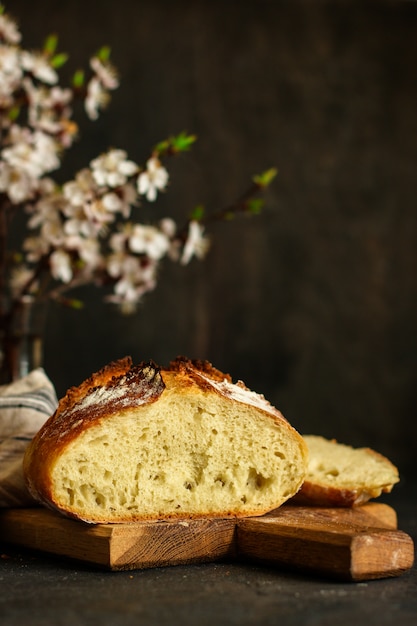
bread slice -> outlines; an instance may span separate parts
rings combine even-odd
[[[307,467],[307,447],[302,437],[264,397],[251,391],[241,382],[234,384],[229,377],[206,362],[178,358],[165,370],[152,363],[133,366],[129,357],[108,365],[76,388],[72,388],[60,402],[56,411],[30,443],[24,459],[24,472],[29,490],[37,500],[70,516],[89,522],[119,522],[147,520],[260,515],[279,506],[295,494],[303,482]]]
[[[384,492],[388,494],[399,480],[398,470],[386,457],[368,448],[356,448],[314,435],[305,435],[304,439],[309,449],[309,459],[307,475],[300,490],[292,500],[298,504],[334,507],[348,507],[362,504],[373,498],[380,496]]]

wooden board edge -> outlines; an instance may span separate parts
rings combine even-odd
[[[399,576],[410,570],[414,563],[414,544],[412,538],[402,531],[392,528],[353,524],[348,521],[337,521],[309,516],[308,512],[294,510],[291,514],[239,520],[237,527],[237,550],[240,558],[275,566],[282,567],[335,579],[354,582]]]
[[[81,527],[79,522],[64,517],[42,508],[33,508],[29,509],[9,509],[0,512],[0,536],[2,541],[40,551],[92,563],[110,569],[110,561],[109,554],[112,531],[111,527],[90,525],[84,524]]]
[[[140,522],[129,524],[90,524],[66,518],[45,508],[11,509],[0,511],[0,537],[2,541],[20,546],[82,561],[114,571],[139,569],[195,563],[212,562],[235,556],[235,519],[212,520],[204,519],[179,522]]]

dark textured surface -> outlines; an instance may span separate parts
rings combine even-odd
[[[417,567],[397,578],[359,583],[342,583],[252,564],[220,563],[186,567],[182,566],[141,571],[110,573],[92,569],[78,563],[20,550],[0,544],[0,616],[2,626],[16,626],[25,623],[35,626],[66,626],[98,624],[105,626],[158,625],[232,624],[242,626],[263,624],[267,625],[280,624],[299,626],[362,625],[373,626],[415,626],[417,618]],[[399,517],[400,528],[417,540],[417,523],[416,500],[400,490],[399,495],[386,498],[387,503],[395,504]]]
[[[191,207],[203,201],[209,210],[233,199],[246,185],[251,175],[275,164],[280,175],[268,194],[268,209],[260,219],[216,226],[209,260],[183,268],[165,265],[159,285],[133,318],[123,319],[103,305],[95,289],[83,293],[88,306],[82,311],[50,311],[44,363],[60,394],[112,359],[131,353],[135,361],[151,358],[163,365],[178,354],[207,359],[268,397],[300,431],[334,436],[353,445],[369,445],[390,456],[411,479],[415,476],[414,443],[416,439],[417,317],[417,73],[417,2],[397,0],[352,1],[185,0],[124,0],[120,3],[94,0],[39,0],[29,8],[26,0],[14,0],[10,8],[19,18],[27,47],[38,45],[49,31],[59,32],[61,49],[69,51],[71,70],[83,64],[102,43],[109,44],[122,81],[109,109],[95,125],[83,121],[81,140],[67,160],[62,175],[68,177],[109,145],[127,149],[131,157],[141,162],[155,142],[184,128],[200,137],[194,152],[172,163],[170,190],[150,212],[143,207],[143,216],[186,215]]]

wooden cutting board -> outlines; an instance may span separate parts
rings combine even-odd
[[[112,570],[129,570],[163,566],[231,560],[260,562],[284,568],[290,568],[343,580],[358,581],[397,576],[412,568],[414,560],[414,546],[411,537],[398,529],[396,512],[386,504],[369,503],[352,509],[332,509],[286,505],[259,518],[144,522],[127,524],[102,524],[92,525],[69,519],[43,508],[11,509],[0,512],[0,541],[81,560]]]

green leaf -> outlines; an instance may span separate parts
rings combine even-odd
[[[43,51],[49,56],[52,56],[55,52],[58,42],[58,36],[55,34],[50,34],[46,39],[44,43]]]
[[[166,153],[169,149],[170,148],[170,144],[169,140],[165,140],[160,142],[155,146],[154,150],[159,156]]]
[[[264,203],[263,199],[259,198],[253,198],[247,201],[247,208],[248,212],[254,215],[260,214],[264,205]]]
[[[12,255],[12,259],[13,263],[18,264],[20,264],[24,262],[24,257],[22,253],[17,251],[14,251]]]
[[[0,4],[0,15],[4,14],[5,10],[5,6],[2,4]]]
[[[189,150],[197,138],[195,135],[189,135],[185,132],[181,132],[180,134],[171,138],[171,144],[174,151],[179,152],[183,152]]]
[[[205,207],[202,205],[197,205],[192,211],[190,215],[190,219],[193,221],[200,221],[203,219],[205,212]]]
[[[255,184],[262,188],[269,186],[272,181],[276,176],[278,172],[276,168],[271,168],[260,174],[253,177],[253,182],[254,180]]]
[[[111,48],[108,46],[102,46],[98,51],[96,55],[101,62],[104,63],[108,62],[109,58],[110,58]]]
[[[52,67],[57,69],[64,65],[67,61],[69,57],[69,55],[65,53],[61,53],[52,57],[52,58],[50,62]]]
[[[68,299],[67,302],[68,306],[74,309],[76,309],[78,310],[83,308],[84,307],[84,303],[80,300],[76,299]]]
[[[14,106],[9,110],[8,115],[9,120],[14,121],[19,117],[20,111],[20,107],[16,105],[17,106]]]
[[[81,88],[84,84],[85,79],[85,75],[83,70],[77,70],[74,75],[72,79],[72,83],[73,87],[77,89]]]
[[[173,154],[188,151],[197,138],[195,135],[189,135],[184,132],[182,132],[176,136],[172,136],[169,138],[160,142],[154,147],[154,150],[160,157],[169,153]]]

